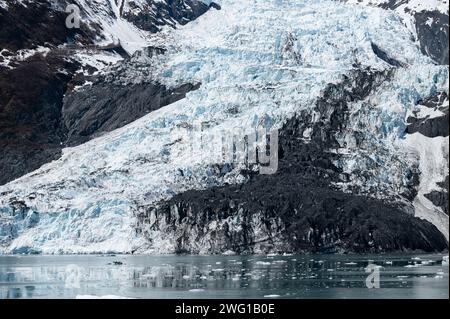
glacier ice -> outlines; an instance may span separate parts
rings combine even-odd
[[[186,151],[187,137],[179,134],[179,126],[201,121],[209,124],[208,134],[239,129],[250,132],[260,125],[276,129],[301,110],[310,108],[326,84],[336,82],[357,64],[381,70],[392,68],[374,54],[371,44],[375,43],[406,67],[395,70],[394,80],[367,101],[373,109],[355,120],[367,123],[367,134],[372,134],[377,147],[390,152],[396,165],[385,165],[377,177],[388,191],[396,191],[403,186],[402,176],[395,170],[410,164],[412,160],[403,155],[414,146],[424,145],[422,140],[402,135],[407,115],[418,100],[438,90],[448,91],[448,66],[438,66],[422,53],[397,14],[377,8],[366,7],[324,0],[314,1],[250,1],[224,0],[219,2],[223,10],[211,10],[197,20],[175,30],[167,27],[157,35],[143,35],[129,30],[120,21],[108,26],[132,52],[136,48],[135,43],[163,46],[168,52],[149,61],[153,70],[151,79],[171,87],[188,82],[202,83],[200,89],[189,93],[185,99],[158,110],[128,125],[82,145],[64,150],[62,158],[0,188],[0,252],[79,253],[130,252],[150,249],[134,231],[134,214],[138,205],[153,203],[189,189],[199,189],[227,183],[240,183],[244,181],[237,168],[218,175],[202,156]],[[352,154],[340,164],[351,172],[364,163],[357,158],[363,152],[349,142],[340,151]],[[422,200],[419,193],[420,216],[439,224],[449,220],[434,220],[435,207]],[[156,251],[171,253],[172,246],[163,246]],[[154,245],[165,243],[155,234]],[[421,187],[434,181],[421,180]],[[448,143],[448,137],[435,143]],[[357,184],[364,188],[364,182],[353,180]],[[420,163],[427,161],[422,153]],[[362,106],[355,103],[355,111]],[[345,190],[348,185],[337,185]]]

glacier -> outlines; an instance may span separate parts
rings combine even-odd
[[[144,36],[145,44],[165,48],[165,54],[150,57],[138,54],[133,57],[153,71],[149,73],[129,67],[128,78],[147,78],[173,88],[185,83],[201,83],[200,88],[187,94],[186,98],[151,113],[128,125],[76,147],[64,149],[62,157],[21,178],[0,187],[0,252],[5,253],[114,253],[146,252],[173,253],[174,246],[162,233],[153,235],[152,246],[135,232],[136,214],[139,206],[152,204],[192,189],[206,189],[215,186],[246,183],[239,165],[225,172],[218,172],[204,156],[187,151],[188,137],[180,128],[200,122],[209,123],[205,133],[213,136],[225,131],[242,130],[249,133],[262,126],[267,129],[281,128],[286,121],[303,111],[309,110],[328,83],[337,83],[357,65],[375,70],[391,70],[394,76],[365,101],[352,104],[355,120],[338,139],[343,142],[341,149],[328,151],[343,154],[338,165],[351,176],[350,180],[334,185],[344,191],[393,198],[407,187],[403,174],[406,168],[416,165],[422,173],[414,208],[416,216],[429,220],[448,237],[448,216],[423,196],[436,187],[440,177],[448,175],[448,138],[427,138],[404,134],[407,116],[417,109],[417,102],[439,91],[448,92],[448,66],[437,65],[421,52],[411,33],[396,13],[376,8],[325,0],[313,1],[249,1],[223,0],[218,2],[222,9],[209,11],[198,19],[176,29],[165,27],[160,33]],[[361,180],[355,172],[366,169],[367,151],[372,151],[379,166],[369,179]],[[365,150],[355,143],[350,132],[363,124],[371,141]],[[373,42],[405,67],[395,69],[376,55],[372,48]],[[110,34],[120,34],[121,43],[128,43],[130,52],[139,51],[133,43],[144,43],[129,33],[115,30]],[[384,190],[374,194],[370,187]],[[110,28],[122,28],[120,22]]]

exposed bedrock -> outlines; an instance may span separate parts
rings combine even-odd
[[[121,127],[153,111],[177,101],[185,97],[187,92],[197,89],[200,85],[188,84],[182,85],[175,89],[169,90],[164,86],[157,83],[148,83],[128,85],[121,85],[105,83],[100,83],[85,90],[78,92],[74,92],[65,97],[62,113],[62,119],[67,138],[65,142],[68,146],[78,145],[94,137]]]
[[[55,10],[47,0],[37,1],[29,2],[25,5],[11,2],[8,9],[5,9],[0,6],[0,51],[4,49],[12,51],[23,49],[33,49],[39,46],[55,46],[70,42],[76,41],[85,44],[93,43],[90,40],[96,37],[95,31],[100,27],[93,22],[88,26],[81,21],[80,28],[66,28],[65,21],[68,15],[63,11]]]
[[[179,196],[157,208],[147,210],[139,215],[143,233],[151,236],[152,232],[160,231],[164,233],[166,238],[173,238],[173,245],[176,253],[222,253],[230,250],[237,253],[261,253],[290,251],[299,252],[379,252],[417,250],[430,252],[446,250],[447,246],[446,238],[430,223],[407,214],[399,209],[381,201],[334,191],[325,186],[311,186],[318,183],[315,179],[307,180],[300,174],[279,174],[273,177],[262,177],[242,186],[224,187],[200,192],[191,191]]]
[[[422,53],[429,56],[439,64],[448,65],[449,63],[449,14],[444,14],[438,11],[423,11],[415,14],[416,27],[418,39],[420,42]]]
[[[77,68],[77,64],[57,56],[49,55],[45,57],[38,54],[14,69],[0,68],[0,185],[23,175],[58,157],[61,151],[62,132],[59,127],[60,123],[63,96],[66,90],[66,85]]]
[[[417,117],[412,117],[412,116],[408,118],[408,124],[407,133],[412,134],[418,132],[427,137],[431,138],[440,136],[444,137],[449,136],[449,118],[448,97],[445,92],[437,92],[436,94],[422,101],[419,101],[418,104],[435,111],[440,111],[443,115],[434,117],[427,116],[423,118]],[[448,103],[444,106],[443,104],[444,102]]]
[[[169,25],[175,28],[177,23],[183,25],[197,18],[206,12],[211,8],[220,9],[220,6],[213,2],[209,5],[197,0],[173,0],[168,2],[158,1],[153,1],[148,4],[144,4],[144,8],[137,10],[140,7],[133,2],[129,2],[130,10],[123,13],[123,17],[141,29],[155,33],[160,31],[163,26]],[[149,14],[150,11],[153,14]]]

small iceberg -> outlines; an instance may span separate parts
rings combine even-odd
[[[258,261],[255,263],[258,265],[260,265],[267,266],[272,264],[270,262]]]
[[[206,291],[203,289],[190,289],[189,292],[194,292],[194,293]]]
[[[443,256],[442,265],[444,266],[448,266],[449,264],[449,256],[447,255],[448,256]]]

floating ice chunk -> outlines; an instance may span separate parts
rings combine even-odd
[[[194,293],[206,291],[203,289],[190,289],[189,292],[194,292]]]
[[[264,298],[277,298],[282,297],[280,295],[272,294],[270,295],[264,295]]]
[[[266,266],[271,265],[271,262],[257,261],[256,263],[257,265],[261,265]]]

